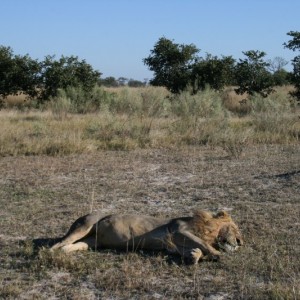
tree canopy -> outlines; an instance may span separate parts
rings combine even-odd
[[[101,73],[93,69],[91,65],[84,60],[79,60],[78,57],[73,56],[67,57],[63,56],[56,61],[55,56],[46,56],[44,61],[40,62],[31,58],[28,54],[24,56],[18,55],[14,55],[13,50],[9,47],[0,46],[0,95],[2,99],[9,95],[17,94],[22,92],[29,97],[36,97],[42,101],[47,100],[54,96],[56,96],[58,89],[64,89],[70,86],[80,87],[85,91],[91,90],[98,81],[100,77]]]
[[[231,56],[221,56],[221,58],[207,53],[205,57],[201,57],[198,55],[200,51],[194,44],[187,45],[174,43],[175,42],[162,36],[157,42],[148,57],[142,60],[154,73],[154,77],[150,80],[150,84],[158,86],[164,86],[174,93],[178,93],[192,86],[193,94],[209,85],[214,90],[220,90],[229,85],[238,85],[237,92],[240,93],[248,92],[250,94],[259,93],[264,96],[268,95],[272,91],[272,87],[275,83],[282,84],[286,83],[288,79],[288,75],[283,68],[285,61],[278,58],[272,65],[272,67],[280,67],[276,72],[272,73],[267,69],[271,64],[264,60],[266,53],[262,51],[254,50],[243,52],[246,57],[238,62]]]
[[[295,86],[295,91],[291,92],[292,96],[296,97],[300,102],[300,54],[299,54],[293,58],[292,62],[293,68],[293,72],[291,78],[292,82]],[[300,52],[300,32],[296,31],[291,31],[286,34],[293,38],[286,43],[284,43],[285,48],[287,48],[293,51],[297,51]]]
[[[190,82],[190,79],[193,66],[197,60],[197,54],[199,51],[194,44],[187,45],[181,44],[177,44],[170,40],[162,36],[154,46],[149,56],[143,60],[150,70],[154,72],[154,78],[150,80],[150,84],[157,86],[165,86],[172,92],[177,93],[185,89]]]
[[[12,94],[16,94],[22,91],[31,97],[36,96],[38,92],[36,88],[40,82],[40,65],[38,61],[31,59],[28,55],[22,56],[13,54],[13,50],[9,47],[0,46],[0,95],[3,99],[8,95]]]
[[[237,94],[242,94],[246,92],[251,95],[258,93],[265,97],[272,92],[274,84],[273,78],[267,68],[269,65],[269,63],[265,62],[263,58],[265,57],[266,53],[261,51],[250,50],[242,53],[247,57],[244,59],[240,59],[235,68],[235,73],[237,85],[240,86],[236,90]]]

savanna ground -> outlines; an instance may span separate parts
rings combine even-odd
[[[113,113],[107,110],[92,114],[80,115],[54,111],[26,111],[4,110],[0,112],[1,127],[0,132],[0,220],[1,224],[0,243],[0,298],[7,299],[229,299],[300,299],[299,231],[300,227],[300,124],[297,109],[289,110],[278,104],[277,108],[272,105],[241,117],[215,112],[206,118],[195,116],[189,111],[182,115],[166,109],[159,116],[148,107],[143,114]],[[219,262],[204,261],[196,266],[186,266],[178,257],[168,256],[164,253],[151,253],[145,252],[121,253],[110,250],[98,252],[91,251],[66,255],[60,252],[50,253],[47,245],[65,232],[76,218],[95,209],[107,214],[127,212],[174,217],[191,214],[193,210],[199,208],[214,211],[222,209],[229,211],[240,227],[245,239],[245,246],[236,253],[223,255]],[[200,115],[204,108],[193,99],[193,109]]]

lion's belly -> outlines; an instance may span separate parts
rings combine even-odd
[[[159,219],[147,216],[125,215],[115,215],[103,220],[98,223],[98,228],[96,228],[97,236],[97,241],[98,247],[103,248],[132,249],[162,249],[163,241],[165,234],[160,227],[168,222],[168,220]]]

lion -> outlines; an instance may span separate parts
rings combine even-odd
[[[195,264],[201,259],[207,258],[209,259],[218,260],[221,254],[220,251],[231,252],[236,250],[244,244],[243,239],[239,229],[227,212],[221,211],[215,214],[202,210],[198,210],[191,216],[168,219],[149,216],[124,214],[103,215],[98,211],[86,215],[79,218],[73,223],[65,236],[59,239],[59,242],[52,246],[51,250],[60,249],[67,253],[74,251],[93,249],[111,249],[133,251],[140,249],[156,251],[166,251],[170,253],[176,253]]]

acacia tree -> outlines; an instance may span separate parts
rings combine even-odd
[[[148,66],[150,70],[154,72],[154,78],[150,80],[150,84],[157,86],[166,86],[172,93],[177,93],[185,89],[190,82],[192,69],[197,59],[197,54],[199,51],[194,44],[187,45],[181,44],[177,44],[170,40],[162,36],[158,41],[147,58],[143,59],[144,64]]]
[[[264,97],[265,97],[273,91],[274,82],[272,76],[268,71],[267,68],[270,65],[262,59],[266,56],[266,52],[260,51],[251,50],[242,53],[247,57],[244,59],[240,59],[235,68],[235,76],[238,87],[235,91],[239,94],[242,94],[246,92],[250,95],[253,95],[254,93],[258,93]]]
[[[295,97],[300,101],[300,54],[293,58],[292,62],[293,68],[293,72],[291,80],[295,87],[295,91],[291,92],[291,95]],[[285,48],[287,48],[293,51],[300,51],[300,32],[295,31],[291,31],[286,34],[293,38],[286,43],[284,43]]]

